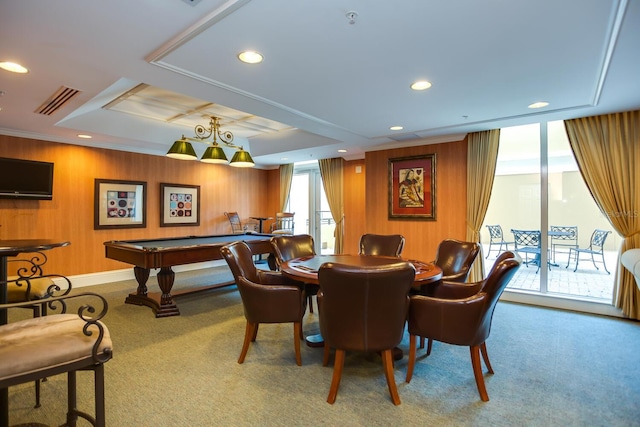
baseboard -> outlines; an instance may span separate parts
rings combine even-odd
[[[572,298],[556,294],[550,295],[536,294],[524,291],[506,289],[499,300],[539,306],[581,312],[615,317],[626,318],[621,310],[608,303],[576,298]]]
[[[70,276],[67,276],[71,282],[74,289],[115,282],[130,280],[135,280],[133,268],[116,270]],[[227,265],[224,260],[213,261],[176,266],[171,269],[177,273],[187,271],[209,268],[218,267]],[[156,276],[159,269],[152,269],[150,273],[150,277]],[[64,286],[64,281],[60,279],[54,279],[54,282]]]

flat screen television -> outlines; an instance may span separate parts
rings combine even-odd
[[[53,176],[54,164],[49,162],[35,161],[0,157],[0,198],[43,200],[51,200],[53,191]]]

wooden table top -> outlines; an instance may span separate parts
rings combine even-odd
[[[386,265],[402,261],[407,261],[414,265],[416,272],[414,283],[414,287],[419,287],[423,285],[435,282],[442,278],[442,270],[437,266],[432,263],[393,257],[341,254],[337,255],[319,255],[297,258],[283,263],[280,268],[283,274],[291,278],[308,283],[313,283],[318,284],[318,270],[323,263],[330,262],[357,266],[368,267]]]

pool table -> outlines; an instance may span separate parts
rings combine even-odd
[[[123,241],[105,241],[105,257],[134,265],[134,274],[138,284],[137,291],[126,296],[125,303],[148,306],[154,310],[156,318],[181,315],[174,300],[174,296],[215,288],[232,285],[233,281],[177,291],[172,295],[171,291],[174,283],[175,275],[172,266],[223,259],[219,249],[223,246],[236,241],[243,241],[248,244],[254,255],[266,254],[273,255],[269,234],[248,233],[240,234],[201,236]],[[161,293],[155,292],[148,292],[146,284],[152,268],[160,270],[156,276]]]

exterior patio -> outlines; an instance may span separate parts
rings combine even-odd
[[[567,254],[555,259],[559,266],[553,266],[547,271],[548,277],[548,293],[553,294],[559,294],[564,297],[591,300],[595,302],[611,303],[613,294],[613,281],[617,267],[615,251],[605,251],[605,258],[606,266],[611,274],[607,274],[598,262],[598,271],[590,260],[581,260],[578,269],[574,272],[575,265],[573,261],[567,269]],[[507,289],[538,291],[542,268],[539,272],[536,265],[523,265],[516,274]],[[493,250],[488,259],[484,259],[486,270],[490,269],[497,256],[497,251]],[[485,245],[483,249],[485,255],[489,245]]]

